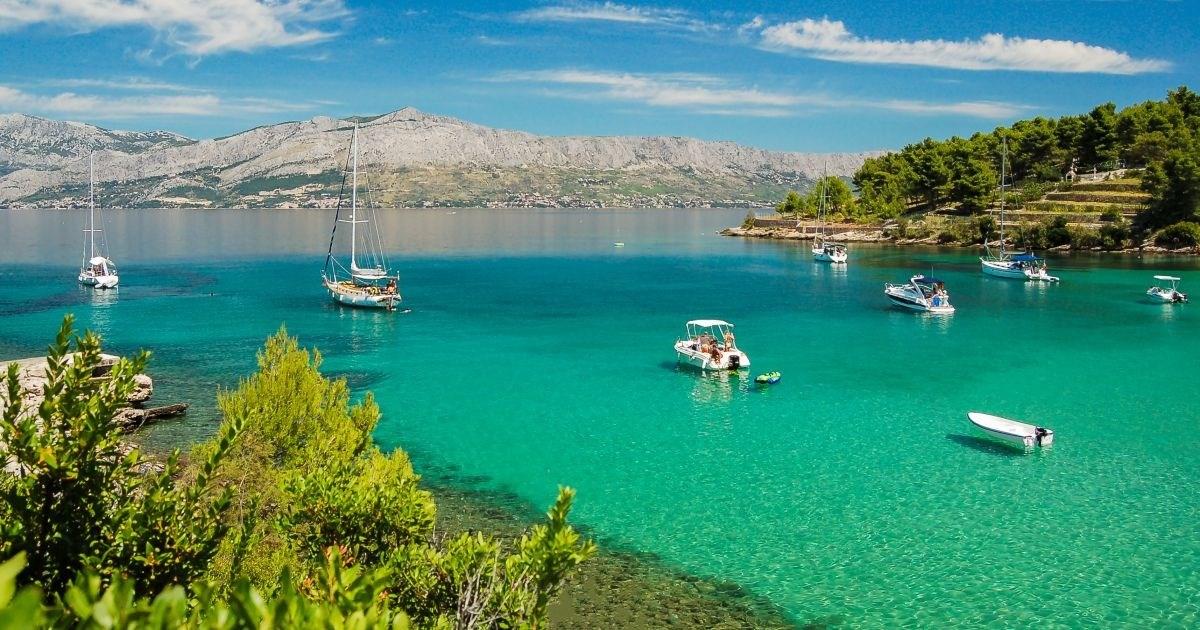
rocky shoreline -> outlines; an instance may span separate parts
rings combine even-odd
[[[882,243],[901,246],[909,245],[970,248],[979,248],[979,243],[965,244],[954,242],[940,242],[936,235],[915,239],[903,239],[888,235],[884,226],[854,226],[844,230],[845,226],[831,226],[832,232],[826,237],[832,241],[850,243]],[[803,241],[814,240],[815,233],[805,232],[794,227],[768,226],[766,227],[731,227],[718,231],[718,235],[750,238]],[[1172,249],[1151,245],[1107,250],[1097,247],[1086,249],[1074,249],[1069,244],[1048,248],[1047,251],[1065,252],[1069,251],[1126,254],[1156,254],[1190,256],[1200,256],[1200,247],[1191,247]]]
[[[135,390],[126,400],[128,406],[120,409],[114,417],[114,421],[118,424],[123,432],[131,432],[158,420],[179,415],[185,412],[189,403],[179,403],[158,407],[147,407],[146,404],[152,396],[154,391],[153,381],[147,374],[135,374],[134,378]],[[44,397],[48,365],[46,356],[20,359],[0,361],[0,368],[7,369],[8,364],[15,363],[18,367],[18,383],[21,394],[23,410],[35,414]],[[100,354],[100,362],[92,372],[92,379],[106,379],[120,357],[107,354]],[[0,414],[6,407],[0,399]]]

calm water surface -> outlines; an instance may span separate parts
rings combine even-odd
[[[123,286],[111,294],[83,289],[73,282],[80,255],[82,212],[0,212],[0,358],[40,354],[66,312],[102,335],[113,352],[152,349],[157,402],[192,401],[188,420],[161,425],[149,439],[158,444],[184,444],[213,431],[215,392],[254,370],[254,351],[281,326],[324,354],[324,369],[376,394],[384,413],[377,438],[410,451],[421,470],[453,469],[544,506],[560,483],[579,489],[575,518],[610,543],[655,553],[689,572],[731,580],[778,603],[797,619],[864,625],[1178,626],[1200,625],[1200,447],[1195,377],[1200,354],[1200,314],[1195,305],[1163,306],[1142,299],[1154,273],[1181,274],[1183,290],[1200,291],[1200,265],[1189,259],[1085,255],[1050,258],[1061,285],[1026,284],[981,276],[976,251],[853,246],[848,267],[813,264],[805,244],[723,238],[713,231],[740,222],[745,211],[402,211],[388,211],[381,219],[410,314],[339,309],[322,294],[318,281],[332,216],[324,211],[115,211],[106,216],[110,251],[120,266]],[[689,318],[731,320],[754,365],[747,375],[705,375],[677,366],[671,346]],[[1057,431],[1053,449],[1026,454],[975,435],[964,416],[972,409],[1043,423]],[[930,270],[946,282],[959,312],[935,318],[889,308],[881,286]],[[775,369],[784,375],[776,386],[757,387],[752,375]]]

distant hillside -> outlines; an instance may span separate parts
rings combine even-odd
[[[806,190],[827,164],[831,175],[849,176],[875,153],[823,154],[770,152],[727,142],[708,142],[682,137],[544,137],[516,131],[499,130],[406,108],[383,116],[360,119],[360,174],[367,174],[377,206],[592,206],[771,205],[789,189]],[[87,155],[94,151],[99,201],[107,207],[274,207],[325,206],[335,203],[353,121],[322,117],[255,128],[226,138],[196,141],[166,132],[137,133],[105,130],[89,125],[12,114],[0,116],[0,206],[45,207],[81,204],[86,199]]]

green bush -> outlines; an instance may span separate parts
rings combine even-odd
[[[3,380],[5,409],[0,421],[0,459],[21,471],[0,485],[0,559],[23,553],[27,565],[20,582],[38,585],[50,593],[62,593],[78,572],[87,569],[106,579],[119,575],[133,579],[143,592],[155,592],[170,584],[188,583],[206,573],[228,528],[223,518],[231,503],[232,492],[210,493],[209,486],[213,471],[230,449],[242,428],[241,417],[234,416],[223,426],[188,484],[177,484],[179,452],[172,453],[161,472],[148,474],[138,450],[127,450],[113,416],[135,389],[134,376],[143,371],[149,354],[119,360],[105,379],[92,377],[100,365],[100,338],[89,331],[82,338],[73,334],[73,317],[67,315],[49,351],[43,400],[37,409],[27,413],[21,395],[16,364],[10,364]]]
[[[547,607],[570,573],[597,550],[566,523],[575,492],[562,486],[544,524],[535,525],[511,545],[477,532],[447,540],[434,531],[436,507],[402,451],[381,455],[370,436],[380,414],[370,394],[352,408],[344,380],[330,381],[319,374],[320,355],[303,350],[281,329],[259,353],[259,371],[219,399],[225,418],[215,439],[195,450],[194,468],[180,475],[175,452],[160,473],[145,473],[136,450],[126,453],[112,415],[126,400],[147,356],[117,363],[108,379],[92,378],[100,356],[99,339],[90,333],[72,340],[69,316],[50,351],[45,401],[33,414],[23,408],[16,365],[10,365],[1,385],[6,406],[0,422],[0,459],[20,472],[0,480],[0,627],[397,627],[448,628],[452,627],[543,628]]]
[[[1089,249],[1100,246],[1101,242],[1100,235],[1097,230],[1083,227],[1070,227],[1071,244],[1072,248],[1079,249]]]
[[[1067,217],[1061,215],[1057,215],[1044,220],[1046,245],[1050,247],[1055,247],[1071,243],[1071,234],[1068,228],[1068,222]]]
[[[1131,232],[1128,226],[1123,223],[1111,223],[1103,225],[1099,230],[1100,247],[1105,250],[1114,250],[1124,248],[1131,236]]]
[[[1200,224],[1189,221],[1182,221],[1169,226],[1160,231],[1155,237],[1155,244],[1159,246],[1173,248],[1194,247],[1200,243]]]
[[[1100,215],[1100,220],[1107,222],[1124,221],[1124,216],[1119,208],[1110,206],[1102,211]]]

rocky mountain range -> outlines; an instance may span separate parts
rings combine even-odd
[[[728,142],[711,142],[682,137],[548,137],[491,128],[406,108],[379,117],[344,120],[323,117],[259,127],[227,137],[197,141],[164,131],[144,133],[107,130],[81,123],[55,121],[19,114],[0,115],[0,207],[61,207],[87,203],[88,155],[94,155],[98,202],[105,207],[321,207],[336,204],[346,164],[352,125],[359,123],[359,174],[369,182],[372,203],[383,206],[593,206],[772,205],[790,190],[806,190],[827,165],[830,175],[849,177],[872,153],[815,154],[765,151]]]

